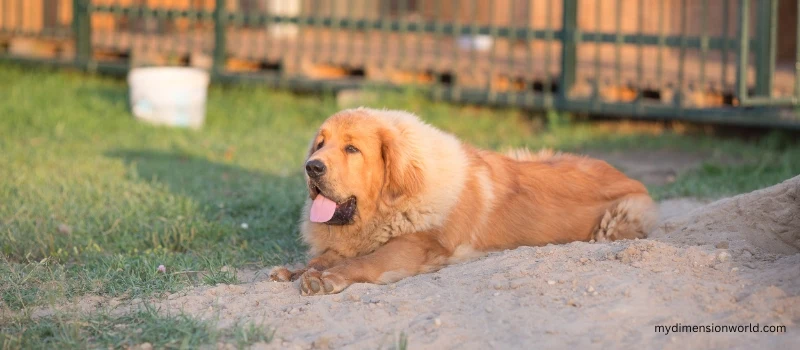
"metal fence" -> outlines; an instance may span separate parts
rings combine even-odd
[[[91,71],[123,73],[135,65],[190,65],[209,69],[216,81],[254,81],[283,88],[331,90],[372,86],[415,86],[428,92],[435,98],[462,102],[588,113],[800,128],[800,29],[797,0],[446,0],[433,1],[411,0],[0,0],[0,55],[1,59],[72,66]]]

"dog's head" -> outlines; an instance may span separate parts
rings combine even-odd
[[[311,205],[309,213],[312,222],[334,225],[347,225],[371,220],[382,208],[419,192],[423,183],[423,174],[412,146],[403,133],[386,117],[376,111],[364,109],[342,111],[328,118],[322,125],[312,140],[305,164],[305,173]]]

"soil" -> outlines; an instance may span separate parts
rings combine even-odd
[[[540,247],[526,247],[495,253],[478,260],[447,267],[438,272],[412,277],[390,285],[355,284],[336,296],[301,297],[296,283],[268,282],[268,269],[238,272],[242,284],[192,288],[156,301],[165,312],[184,312],[197,317],[216,320],[221,328],[240,323],[253,323],[276,328],[276,339],[270,344],[256,344],[253,348],[389,348],[396,345],[401,334],[406,335],[410,348],[434,349],[453,348],[464,349],[550,347],[576,347],[633,348],[645,343],[654,348],[681,349],[691,344],[692,348],[790,348],[800,342],[800,176],[773,187],[707,204],[690,198],[661,202],[662,222],[649,239],[602,244],[581,242]],[[656,331],[656,326],[750,326],[786,326],[785,333],[728,332],[698,333]]]
[[[635,151],[628,150],[613,152],[605,152],[587,151],[587,155],[604,160],[622,171],[627,175],[640,181],[646,185],[664,185],[675,181],[678,174],[697,168],[707,159],[708,155],[700,153],[681,152],[668,150],[649,150]],[[733,161],[725,158],[724,163],[730,163]]]

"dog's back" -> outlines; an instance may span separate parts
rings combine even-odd
[[[471,227],[481,227],[480,232],[471,234],[481,250],[507,249],[522,245],[540,245],[592,240],[603,241],[622,239],[644,238],[653,227],[657,218],[656,208],[645,188],[640,182],[629,178],[604,161],[570,154],[541,151],[537,153],[515,150],[511,158],[492,152],[469,150],[476,153],[470,173],[479,177],[491,173],[490,181],[478,180],[482,184],[481,195],[463,194],[474,197],[462,199],[469,204],[481,200],[489,210],[471,210],[471,218],[465,215],[461,218],[469,222],[476,221]],[[481,218],[475,212],[485,212],[485,218]]]

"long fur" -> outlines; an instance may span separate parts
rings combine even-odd
[[[301,221],[302,238],[309,245],[311,258],[306,268],[292,272],[279,267],[272,275],[275,281],[300,279],[303,294],[337,293],[355,282],[388,283],[412,275],[433,271],[451,263],[480,256],[488,252],[510,248],[593,240],[602,241],[643,238],[652,230],[657,218],[656,208],[645,187],[601,160],[544,150],[535,153],[525,149],[509,150],[505,155],[475,148],[405,112],[359,108],[339,112],[325,121],[312,141],[308,158],[323,161],[331,170],[325,180],[333,197],[357,197],[358,211],[351,225],[338,226],[309,222],[310,198],[306,204]],[[361,153],[351,155],[341,150],[347,145],[356,145]],[[316,150],[321,141],[325,147]]]

